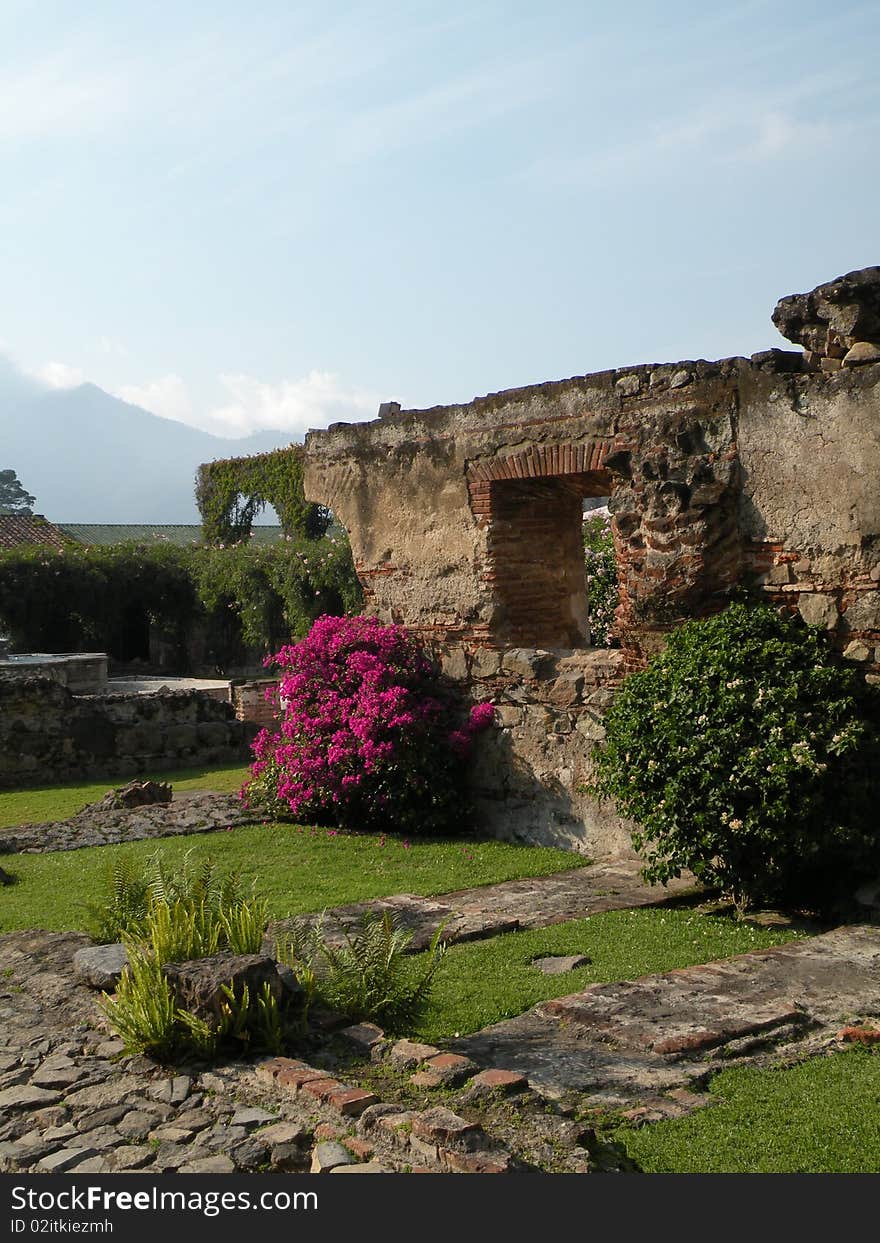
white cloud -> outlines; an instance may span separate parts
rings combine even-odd
[[[243,437],[264,429],[290,432],[293,438],[301,438],[310,427],[323,428],[335,421],[355,422],[374,417],[380,401],[387,397],[345,386],[333,372],[314,369],[301,378],[270,383],[243,373],[221,373],[216,380],[223,397],[219,403],[195,399],[189,385],[179,374],[172,373],[138,384],[105,382],[99,377],[93,381],[108,393],[161,417],[186,424],[226,438]],[[51,389],[71,389],[86,382],[87,376],[83,369],[58,361],[50,361],[38,366],[24,367],[8,354],[12,368]],[[103,353],[127,355],[127,351],[102,337]]]
[[[83,372],[80,368],[56,361],[51,361],[28,373],[50,387],[56,389],[76,388],[83,383],[85,378]]]
[[[98,350],[103,354],[116,356],[126,358],[130,356],[130,352],[125,346],[103,334],[98,341]]]
[[[553,154],[537,161],[522,174],[527,180],[562,185],[606,185],[611,182],[652,178],[664,174],[678,175],[681,170],[695,165],[753,163],[780,158],[800,158],[821,155],[827,148],[850,140],[857,127],[850,119],[808,121],[797,114],[798,99],[788,107],[778,107],[761,99],[733,93],[716,99],[707,99],[699,116],[675,117],[652,121],[639,135],[572,157]],[[858,125],[866,131],[876,126],[876,118],[864,117]]]
[[[299,380],[283,380],[277,384],[266,383],[244,374],[222,374],[219,381],[232,399],[229,403],[211,410],[209,416],[213,429],[224,435],[243,435],[265,428],[280,429],[301,437],[310,427],[325,426],[334,421],[355,421],[374,415],[379,400],[373,395],[342,387],[337,377],[330,372],[314,370]]]
[[[192,404],[183,379],[175,374],[170,374],[143,385],[122,385],[108,390],[125,401],[143,408],[161,417],[190,424],[196,425]]]
[[[179,375],[170,374],[142,385],[122,385],[110,390],[117,396],[162,417],[188,424],[224,437],[241,437],[263,429],[289,431],[293,437],[301,437],[310,427],[326,425],[334,421],[356,421],[375,415],[379,399],[374,395],[343,387],[336,376],[330,372],[314,370],[301,379],[268,383],[242,373],[224,373],[217,378],[228,400],[206,410],[198,411],[185,382]]]
[[[815,153],[834,142],[835,130],[831,124],[822,122],[814,123],[800,121],[784,113],[772,111],[757,119],[757,135],[753,143],[740,154],[746,156],[750,154],[758,158],[766,158],[798,150]]]

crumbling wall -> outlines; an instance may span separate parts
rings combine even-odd
[[[627,840],[627,826],[582,792],[589,780],[591,751],[602,738],[601,716],[622,676],[643,666],[679,622],[719,611],[738,589],[748,588],[830,630],[839,648],[875,678],[880,668],[880,269],[870,269],[793,300],[775,318],[807,343],[807,353],[771,350],[752,357],[639,366],[489,395],[467,404],[406,412],[390,402],[372,424],[338,425],[306,437],[305,496],[328,505],[348,529],[369,611],[414,629],[473,695],[496,703],[498,730],[482,743],[474,783],[488,824],[503,835],[566,842],[593,853],[615,851]],[[608,495],[618,564],[617,652],[591,653],[580,532],[582,498]]]
[[[15,788],[39,782],[97,777],[118,777],[212,763],[245,763],[253,727],[235,717],[233,706],[193,691],[177,691],[152,694],[75,696],[65,687],[45,678],[0,682],[0,788]]]
[[[742,387],[738,442],[742,473],[739,513],[744,549],[744,578],[759,585],[768,598],[792,612],[798,610],[807,622],[828,628],[837,647],[875,676],[880,665],[880,364],[786,377],[785,382],[763,375],[749,376]]]

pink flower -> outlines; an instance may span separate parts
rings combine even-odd
[[[439,680],[439,671],[412,636],[400,625],[385,625],[377,617],[318,617],[305,639],[285,646],[265,662],[279,670],[276,700],[281,718],[273,730],[262,729],[253,742],[252,795],[262,787],[287,805],[296,818],[348,826],[405,828],[415,824],[429,832],[453,820],[463,761],[470,748],[472,735],[492,723],[495,713],[491,705],[474,705],[463,728],[454,721],[457,710]]]
[[[494,705],[487,702],[482,702],[472,706],[469,716],[468,727],[473,732],[479,732],[489,727],[494,723],[495,713]]]

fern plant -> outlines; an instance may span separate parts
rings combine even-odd
[[[163,899],[152,903],[143,924],[143,943],[160,964],[197,959],[216,953],[219,949],[223,930],[222,923],[216,914],[202,903],[197,904],[180,899],[169,902]]]
[[[172,1054],[179,1044],[179,1031],[177,1023],[177,1011],[171,987],[155,957],[143,951],[137,942],[127,937],[126,942],[129,962],[117,985],[115,998],[104,994],[98,1003],[113,1029],[123,1041],[127,1053],[144,1053],[162,1060]]]
[[[441,941],[443,926],[437,930],[426,953],[417,959],[406,953],[412,936],[388,910],[380,914],[366,913],[355,933],[346,933],[343,946],[334,946],[325,937],[321,943],[321,965],[317,988],[319,997],[355,1021],[369,1020],[377,1023],[390,1033],[398,1033],[414,1025],[422,1015],[426,1007],[435,975],[444,957],[446,946]]]
[[[160,851],[156,851],[148,860],[146,875],[148,903],[164,901],[169,904],[179,901],[202,906],[217,913],[221,907],[231,907],[242,899],[242,882],[239,872],[221,873],[212,857],[206,856],[194,860],[194,847],[186,852],[178,869],[170,870]]]
[[[226,944],[230,951],[241,955],[259,953],[262,947],[264,932],[268,922],[268,903],[263,899],[254,897],[247,900],[239,899],[227,905],[221,904],[218,911],[219,924]]]
[[[121,941],[127,933],[150,941],[162,962],[203,957],[225,947],[237,953],[259,952],[268,916],[267,904],[252,895],[246,897],[240,873],[221,873],[212,857],[196,858],[190,848],[177,869],[171,869],[159,850],[151,854],[142,873],[134,860],[124,856],[114,861],[108,880],[105,898],[87,905],[91,933],[97,942]]]
[[[118,942],[124,933],[139,930],[147,911],[148,901],[149,879],[139,871],[136,860],[126,855],[116,856],[108,870],[106,882],[106,896],[100,901],[86,903],[87,929],[94,940],[100,943]]]

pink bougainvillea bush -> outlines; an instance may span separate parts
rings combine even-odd
[[[383,625],[376,617],[318,617],[304,640],[285,647],[265,663],[279,668],[279,728],[262,730],[255,739],[252,775],[240,794],[245,800],[305,822],[357,829],[388,829],[410,833],[440,833],[461,825],[465,807],[463,768],[475,734],[493,723],[492,704],[476,704],[468,713],[449,696],[438,671],[415,638],[399,625]]]

